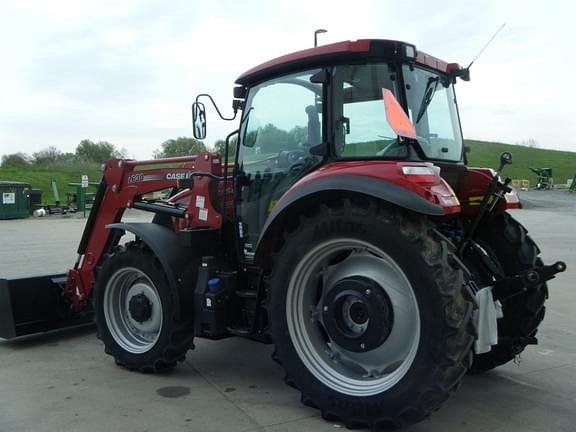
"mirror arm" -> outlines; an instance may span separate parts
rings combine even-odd
[[[211,102],[221,119],[226,121],[230,121],[235,119],[237,115],[238,109],[238,107],[234,107],[234,113],[232,117],[228,118],[224,117],[220,111],[217,105],[211,95],[207,94],[198,94],[195,101],[198,102],[201,97],[207,97]]]

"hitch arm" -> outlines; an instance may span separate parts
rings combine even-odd
[[[549,280],[554,278],[556,274],[566,270],[566,263],[559,261],[551,265],[539,267],[535,267],[529,270],[524,271],[512,276],[506,277],[498,280],[493,284],[492,291],[494,300],[498,300],[503,301],[520,294],[535,288],[539,285]]]

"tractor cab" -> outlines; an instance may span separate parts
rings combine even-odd
[[[250,70],[238,78],[235,93],[241,100],[234,103],[243,109],[238,139],[236,180],[239,192],[238,215],[245,224],[245,255],[251,256],[270,212],[279,200],[296,182],[321,165],[343,163],[342,167],[361,161],[385,161],[430,162],[437,164],[462,165],[463,157],[462,137],[453,85],[459,68],[418,52],[413,45],[389,40],[360,40],[353,42],[343,42],[306,50],[275,59]]]
[[[240,151],[247,157],[253,153],[270,154],[296,150],[333,159],[399,159],[421,161],[462,162],[462,137],[453,85],[461,69],[455,64],[447,64],[426,54],[417,52],[414,46],[401,42],[382,40],[361,40],[353,42],[343,42],[303,51],[276,59],[252,69],[238,78],[237,83],[242,86],[242,94],[246,94],[240,137]],[[398,113],[391,104],[398,104],[408,117],[409,131],[398,129]],[[277,143],[270,147],[271,140]]]

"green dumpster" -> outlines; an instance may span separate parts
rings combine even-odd
[[[12,181],[0,181],[0,220],[10,219],[25,218],[29,217],[30,205],[29,192],[31,185],[27,183]]]

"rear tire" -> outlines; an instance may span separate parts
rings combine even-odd
[[[190,320],[176,320],[176,298],[157,259],[142,243],[133,242],[117,248],[113,254],[107,257],[97,277],[94,294],[95,317],[98,335],[105,345],[105,352],[114,357],[116,363],[129,369],[148,373],[168,370],[184,359],[187,351],[192,347],[193,329]]]
[[[521,271],[542,265],[542,261],[538,257],[539,249],[522,225],[507,213],[505,213],[479,228],[474,239],[483,249],[490,253],[505,275],[513,275]],[[544,304],[548,296],[547,284],[543,283],[535,289],[531,289],[525,293],[515,296],[503,302],[503,318],[498,320],[498,337],[515,338],[534,337],[545,314],[545,308]],[[471,373],[479,373],[487,371],[504,364],[516,358],[526,347],[525,342],[515,344],[500,344],[493,346],[490,352],[474,356]],[[471,268],[482,266],[474,263]]]
[[[470,365],[474,330],[472,324],[473,299],[465,283],[465,273],[447,241],[422,217],[377,207],[374,203],[353,204],[346,200],[329,207],[324,206],[309,218],[302,218],[294,231],[285,234],[284,244],[274,259],[272,272],[267,278],[272,339],[275,345],[274,359],[286,369],[285,381],[301,391],[303,404],[320,408],[323,418],[342,420],[347,427],[395,428],[418,422],[437,410],[458,386]]]

